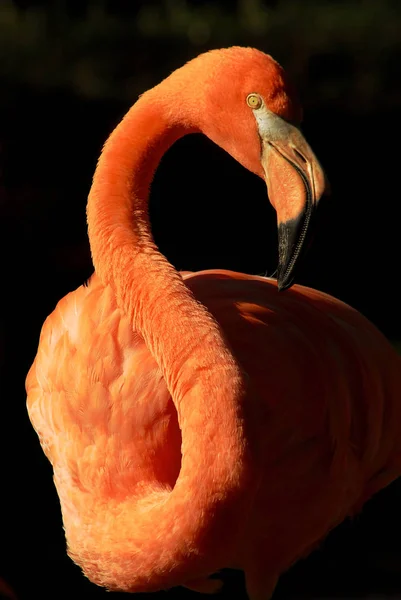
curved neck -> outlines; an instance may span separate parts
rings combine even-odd
[[[248,454],[243,418],[244,380],[240,369],[225,341],[218,325],[203,305],[197,301],[185,285],[180,275],[157,249],[152,238],[148,214],[149,187],[155,170],[163,154],[171,144],[184,134],[199,130],[196,124],[184,118],[180,107],[180,119],[148,93],[136,103],[107,141],[97,167],[88,203],[88,226],[94,265],[97,273],[104,283],[113,287],[120,307],[132,321],[133,328],[141,333],[148,348],[160,367],[177,410],[182,434],[182,464],[179,477],[166,502],[156,503],[152,510],[152,518],[130,518],[131,528],[140,527],[141,551],[146,554],[146,531],[150,539],[163,539],[164,557],[172,557],[163,580],[163,586],[176,585],[184,553],[196,556],[193,576],[197,576],[199,569],[220,568],[218,556],[229,548],[238,532],[238,511],[243,509],[243,492],[249,475]],[[146,576],[145,559],[141,574],[138,565],[132,570],[131,590],[139,589],[135,582]],[[127,537],[131,545],[136,536],[135,529]],[[213,537],[213,550],[211,559],[210,546]]]
[[[172,396],[181,396],[175,385],[183,386],[185,373],[184,364],[191,358],[192,365],[188,370],[192,373],[195,353],[203,368],[228,369],[230,378],[239,375],[239,370],[222,337],[220,329],[208,311],[196,301],[178,273],[158,250],[152,236],[148,213],[149,188],[155,171],[163,154],[179,137],[197,130],[195,126],[178,124],[171,113],[166,117],[163,107],[142,98],[129,112],[107,141],[97,167],[87,206],[89,235],[94,266],[99,277],[114,288],[119,305],[131,320],[135,330],[139,331],[162,370]]]

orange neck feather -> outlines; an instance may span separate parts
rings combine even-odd
[[[164,558],[170,556],[165,566],[159,565],[165,575],[160,575],[166,587],[179,583],[179,562],[188,550],[188,543],[204,556],[202,564],[206,571],[219,568],[219,556],[226,555],[238,534],[237,513],[244,508],[243,492],[251,475],[243,425],[243,399],[245,395],[243,375],[224,339],[218,325],[204,306],[197,302],[177,272],[158,251],[152,238],[148,215],[148,196],[151,180],[162,155],[171,144],[182,135],[200,129],[173,111],[175,107],[156,100],[163,90],[158,86],[158,96],[152,91],[145,94],[129,112],[107,141],[96,171],[88,202],[88,225],[94,266],[99,277],[114,289],[119,305],[132,321],[133,328],[141,333],[149,350],[161,368],[176,407],[182,432],[182,466],[177,482],[167,501],[154,506],[148,520],[140,516],[140,540],[158,538],[163,545]],[[144,556],[143,563],[137,560],[131,568],[132,590],[138,590],[137,582],[147,574],[147,569],[157,570],[157,566]],[[129,514],[130,529],[135,529],[135,518]],[[126,535],[130,545],[135,535],[133,531]],[[210,531],[213,531],[213,552],[210,551]],[[197,576],[199,569],[197,565],[192,576]]]
[[[163,104],[158,111],[157,102],[149,101],[149,92],[129,112],[107,141],[96,171],[87,206],[89,235],[94,266],[99,277],[114,288],[119,305],[132,322],[134,329],[141,333],[150,351],[161,367],[171,393],[177,398],[176,384],[182,388],[185,381],[184,366],[189,359],[206,370],[219,370],[219,379],[223,377],[222,371],[227,371],[227,382],[241,381],[240,371],[224,341],[219,327],[205,307],[198,303],[183,282],[181,277],[156,247],[151,232],[148,213],[149,188],[155,171],[163,154],[179,137],[196,130],[195,126],[183,126],[176,123],[171,111],[168,119],[163,112]],[[188,370],[192,382],[193,365]]]

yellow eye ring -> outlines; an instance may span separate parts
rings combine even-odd
[[[262,99],[259,95],[255,93],[252,93],[247,96],[246,100],[249,107],[255,110],[255,109],[259,109],[262,105],[263,103]]]

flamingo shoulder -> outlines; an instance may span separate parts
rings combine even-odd
[[[134,331],[118,307],[111,289],[102,285],[95,274],[87,287],[82,286],[62,299],[43,325],[37,355],[27,377],[27,404],[30,419],[39,436],[43,448],[55,471],[55,479],[63,483],[63,487],[77,488],[95,495],[112,496],[135,492],[135,487],[153,479],[164,485],[171,485],[178,474],[180,437],[176,414],[159,368],[148,351],[140,335]],[[167,437],[170,441],[170,449],[161,456]]]

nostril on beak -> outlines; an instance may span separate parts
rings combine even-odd
[[[293,151],[296,156],[306,164],[308,162],[306,158],[295,148],[293,148]]]

